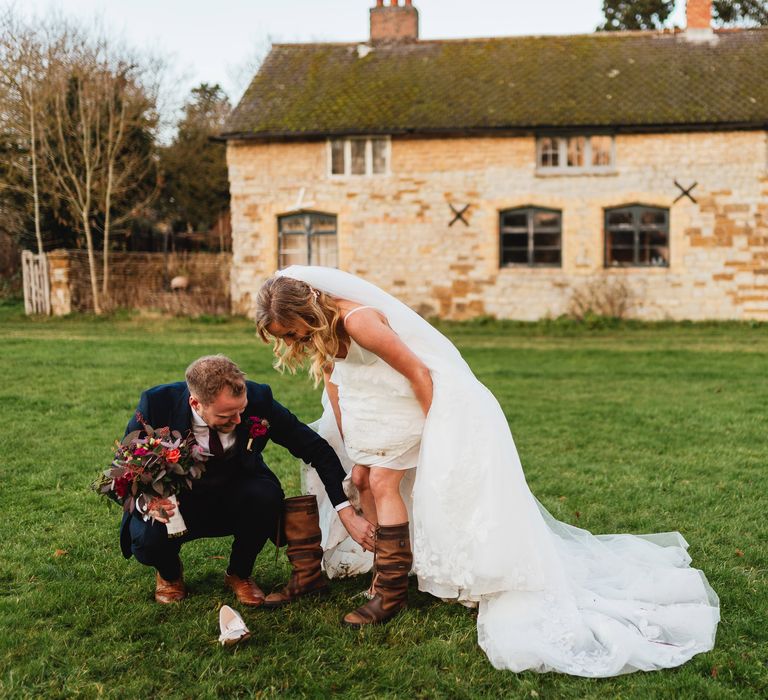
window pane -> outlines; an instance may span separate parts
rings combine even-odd
[[[523,212],[516,212],[514,213],[507,213],[502,215],[502,226],[507,227],[520,228],[527,231],[527,215]]]
[[[633,222],[632,212],[626,208],[621,210],[617,210],[609,211],[607,217],[609,227],[618,226],[631,226]]]
[[[628,265],[635,264],[635,238],[634,229],[630,227],[629,230],[610,230],[607,232],[608,264]],[[627,210],[620,212],[613,212],[616,214],[627,214]]]
[[[527,250],[528,244],[528,238],[527,234],[512,234],[504,233],[502,236],[502,246],[509,248],[521,248]]]
[[[644,231],[640,233],[640,260],[643,264],[663,266],[668,264],[668,237],[665,232],[657,231]]]
[[[322,232],[327,233],[336,233],[336,217],[320,214],[312,214],[307,216],[307,229],[311,228],[314,233]]]
[[[306,235],[302,234],[288,234],[280,236],[279,266],[281,269],[293,264],[300,264],[304,265],[309,264],[307,257],[307,242]]]
[[[567,139],[567,149],[568,167],[583,167],[584,165],[585,137],[572,137]]]
[[[634,245],[634,231],[612,231],[609,235],[612,248],[613,247],[627,247],[632,248]]]
[[[535,249],[533,255],[533,261],[535,264],[552,265],[559,265],[561,261],[561,252],[559,248],[557,249],[545,249],[543,250]]]
[[[598,167],[612,165],[612,137],[608,136],[593,136],[590,141],[591,151],[592,165]]]
[[[351,141],[351,173],[357,175],[364,175],[366,172],[365,153],[366,149],[366,141],[363,139],[355,139]]]
[[[640,222],[642,225],[655,224],[666,224],[666,210],[646,208],[641,210],[640,217]]]
[[[282,217],[279,222],[279,228],[281,233],[294,233],[298,232],[302,233],[306,232],[306,216],[299,214],[290,216]]]
[[[540,167],[559,167],[559,139],[546,137],[548,138],[542,138],[540,142]]]
[[[668,237],[665,231],[644,231],[640,233],[641,239],[643,245],[652,246],[666,246],[668,241]]]
[[[541,247],[560,248],[560,233],[534,233],[534,248],[537,249]]]
[[[344,140],[340,139],[331,141],[331,170],[332,174],[344,174],[345,170],[344,163]]]
[[[372,156],[373,160],[372,167],[372,172],[375,174],[385,174],[387,170],[386,158],[387,150],[387,139],[372,139]]]
[[[650,256],[649,264],[656,266],[669,266],[669,251],[668,247],[658,248],[655,247],[650,250]]]
[[[502,248],[501,263],[502,265],[509,264],[528,264],[528,253],[527,248]]]
[[[334,234],[325,234],[321,235],[316,235],[312,237],[312,248],[311,259],[309,264],[330,267],[337,267],[338,263],[337,258],[337,236]]]
[[[621,265],[634,264],[634,257],[633,250],[629,248],[611,248],[609,252],[609,264],[616,264]]]
[[[555,228],[559,229],[560,223],[560,217],[558,212],[552,212],[539,211],[534,213],[534,228],[537,229],[541,227]]]

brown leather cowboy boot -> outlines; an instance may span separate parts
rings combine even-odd
[[[342,623],[357,629],[368,624],[378,624],[386,622],[407,606],[408,575],[412,565],[413,557],[410,542],[408,522],[399,525],[387,526],[379,526],[376,531],[375,550],[375,568],[377,576],[375,583],[375,595],[371,600],[345,616]]]
[[[285,499],[284,529],[287,543],[287,554],[292,566],[292,573],[288,584],[281,590],[267,596],[264,603],[265,607],[276,608],[291,602],[300,596],[328,592],[328,584],[321,570],[322,551],[317,499],[313,495]]]

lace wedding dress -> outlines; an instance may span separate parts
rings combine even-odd
[[[556,671],[580,676],[599,677],[678,666],[698,653],[713,649],[720,602],[701,571],[691,568],[685,540],[676,532],[647,535],[595,535],[555,520],[529,491],[506,418],[494,396],[478,381],[451,342],[404,304],[364,280],[331,268],[293,266],[277,273],[298,279],[334,296],[378,309],[407,346],[429,367],[433,380],[433,403],[424,424],[417,469],[408,473],[415,477],[403,486],[411,515],[414,567],[420,589],[441,598],[479,604],[478,641],[495,667],[512,670]],[[368,571],[372,558],[348,538],[312,469],[304,471],[306,489],[321,501],[326,569],[331,577]],[[351,468],[330,407],[324,396],[324,412],[315,427],[338,452],[347,471]]]

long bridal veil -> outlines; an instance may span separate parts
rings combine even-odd
[[[291,266],[278,274],[301,280],[333,296],[378,308],[406,345],[428,366],[433,376],[434,399],[425,424],[418,467],[408,500],[413,534],[414,568],[420,589],[444,598],[479,604],[478,641],[495,667],[504,669],[550,671],[593,677],[676,666],[713,647],[719,615],[719,600],[701,572],[690,567],[687,544],[679,533],[644,535],[595,535],[555,520],[529,491],[506,418],[494,396],[477,380],[453,344],[403,303],[366,281],[334,268]],[[372,561],[345,534],[311,469],[305,472],[306,488],[321,500],[326,570],[331,577],[368,570]],[[316,427],[350,468],[328,402]]]

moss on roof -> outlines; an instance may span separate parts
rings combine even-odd
[[[369,133],[428,133],[514,129],[551,129],[577,127],[646,129],[703,125],[735,125],[757,127],[768,124],[768,29],[718,32],[712,42],[691,42],[682,34],[648,32],[421,42],[394,45],[324,44],[275,45],[225,126],[224,137],[297,137]]]

